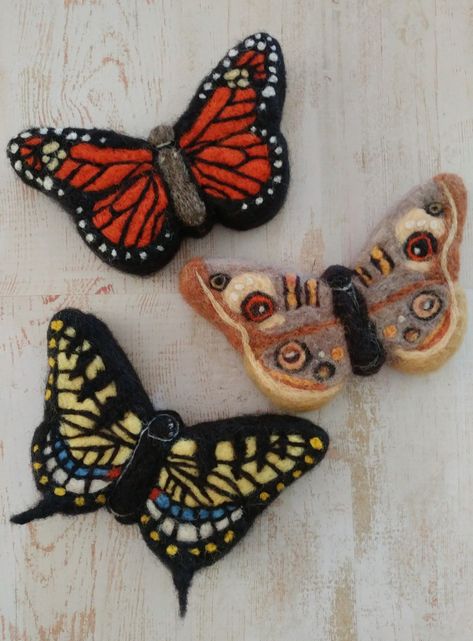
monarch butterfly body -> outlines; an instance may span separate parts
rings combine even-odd
[[[397,368],[411,372],[430,371],[440,366],[459,346],[465,330],[465,296],[458,282],[460,245],[466,214],[466,191],[461,178],[451,174],[441,174],[410,191],[388,214],[376,230],[352,268],[332,265],[318,279],[312,275],[282,274],[274,270],[215,260],[193,259],[181,272],[181,293],[196,311],[214,323],[242,355],[247,371],[263,392],[282,408],[301,411],[317,408],[337,394],[351,374],[367,376],[376,373],[385,361]]]
[[[178,592],[181,614],[185,611],[188,591],[193,575],[197,570],[213,563],[229,552],[246,533],[257,515],[278,496],[280,492],[321,460],[328,448],[328,438],[324,431],[309,421],[295,417],[274,415],[244,416],[186,426],[180,416],[172,410],[155,410],[126,356],[105,325],[93,316],[69,308],[56,314],[50,322],[47,339],[49,371],[46,384],[44,420],[34,433],[31,453],[34,478],[43,498],[36,506],[11,518],[14,523],[25,523],[57,513],[78,514],[107,506],[120,523],[137,523],[147,545],[171,571]]]
[[[7,150],[12,166],[24,182],[53,197],[71,213],[82,237],[100,258],[125,271],[141,274],[150,273],[164,266],[176,252],[184,235],[201,236],[207,233],[216,221],[235,229],[245,230],[263,224],[275,215],[284,201],[289,181],[289,171],[286,142],[279,129],[285,94],[285,71],[282,51],[277,41],[269,35],[260,33],[247,38],[230,51],[204,80],[187,110],[172,127],[163,125],[153,128],[147,142],[107,130],[67,128],[29,128],[10,141]]]

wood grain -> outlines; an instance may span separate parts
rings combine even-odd
[[[206,239],[187,241],[175,261],[158,275],[144,279],[123,275],[105,266],[86,249],[66,215],[50,200],[17,181],[5,157],[0,163],[0,356],[2,420],[0,426],[1,547],[0,634],[2,641],[172,640],[297,641],[470,641],[473,627],[473,453],[472,336],[470,331],[460,352],[438,372],[418,379],[385,369],[371,380],[354,380],[345,393],[312,417],[329,431],[333,445],[325,463],[283,495],[228,558],[196,576],[186,620],[179,620],[170,575],[145,547],[136,528],[119,525],[106,512],[73,519],[57,517],[22,528],[8,524],[9,515],[33,503],[36,494],[29,470],[29,442],[41,416],[45,361],[45,332],[50,315],[68,304],[95,312],[108,322],[130,356],[157,406],[176,408],[188,422],[270,408],[246,378],[240,360],[224,339],[186,306],[177,293],[177,274],[183,262],[194,255],[240,257],[316,271],[336,262],[351,262],[387,206],[411,186],[441,170],[461,173],[470,188],[473,165],[473,9],[472,0],[238,0],[56,0],[0,0],[0,128],[2,144],[21,129],[36,124],[110,127],[143,137],[158,123],[172,122],[186,104],[200,79],[234,42],[261,28],[281,39],[288,71],[288,92],[283,125],[291,150],[292,182],[285,210],[267,226],[245,234],[217,228]],[[467,225],[461,277],[471,303],[473,267],[471,225]]]

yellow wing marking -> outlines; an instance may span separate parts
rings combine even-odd
[[[206,507],[217,506],[234,501],[237,497],[246,496],[294,469],[302,461],[307,462],[307,441],[298,434],[291,434],[286,437],[288,442],[283,450],[284,456],[278,453],[279,435],[270,436],[269,449],[264,458],[263,464],[259,467],[256,459],[257,451],[257,440],[255,436],[245,437],[245,456],[239,465],[235,465],[235,454],[233,442],[226,440],[216,443],[214,452],[216,464],[203,479],[198,464],[198,442],[192,439],[181,439],[172,446],[167,460],[168,464],[161,469],[158,480],[159,487],[166,491],[173,501],[181,501],[188,507],[202,506]]]
[[[86,339],[73,345],[70,340],[76,338],[78,332],[72,327],[64,327],[63,321],[55,320],[50,325],[51,330],[58,333],[55,337],[51,337],[48,343],[50,372],[48,378],[47,399],[51,397],[53,388],[57,393],[57,405],[60,415],[59,430],[69,448],[72,456],[86,465],[121,465],[127,461],[131,455],[142,427],[142,423],[138,416],[129,411],[124,412],[121,419],[109,426],[100,426],[99,422],[103,405],[118,395],[116,383],[112,380],[101,389],[93,391],[82,399],[81,393],[87,381],[93,381],[102,372],[106,371],[105,363],[99,354],[92,351],[95,347]],[[79,355],[84,352],[90,352],[89,362],[85,368],[78,368]]]

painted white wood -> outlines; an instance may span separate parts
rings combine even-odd
[[[473,7],[470,0],[238,0],[56,0],[0,1],[0,146],[22,128],[36,124],[110,127],[143,137],[159,122],[171,122],[185,106],[200,79],[232,44],[251,32],[265,29],[280,39],[287,59],[288,92],[283,124],[291,150],[292,182],[286,207],[269,225],[245,234],[217,228],[202,241],[189,240],[171,266],[147,280],[126,276],[105,266],[85,247],[67,216],[53,202],[18,181],[4,156],[0,164],[0,398],[2,410],[0,428],[1,545],[0,634],[2,641],[68,641],[186,639],[213,641],[328,641],[470,641],[473,627],[473,465],[472,336],[470,331],[460,352],[437,373],[417,378],[385,369],[371,380],[355,380],[331,405],[310,415],[330,432],[333,447],[320,467],[281,496],[228,558],[196,576],[186,619],[180,622],[169,574],[145,547],[136,528],[118,525],[107,512],[73,519],[56,517],[21,528],[9,525],[8,515],[29,505],[37,498],[29,470],[29,446],[33,428],[40,422],[46,364],[45,332],[50,315],[68,304],[92,311],[108,322],[130,356],[156,404],[178,410],[188,422],[271,408],[243,374],[241,362],[225,340],[185,305],[177,292],[177,275],[185,260],[195,255],[240,257],[316,271],[336,262],[350,263],[387,206],[414,184],[442,170],[459,172],[472,187],[473,153]],[[468,224],[463,249],[462,280],[472,301],[472,233]]]

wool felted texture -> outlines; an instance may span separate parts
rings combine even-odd
[[[330,266],[321,277],[276,271],[226,261],[194,259],[181,272],[180,286],[183,296],[195,310],[216,325],[243,356],[247,371],[257,385],[277,404],[287,409],[303,411],[319,407],[338,393],[351,373],[366,376],[376,373],[385,361],[398,368],[410,372],[426,372],[439,367],[459,346],[465,330],[466,312],[465,297],[458,283],[459,251],[466,212],[466,193],[462,180],[453,174],[441,174],[412,190],[387,214],[351,270],[342,266]]]
[[[80,234],[93,251],[104,261],[126,272],[145,274],[158,270],[171,260],[185,235],[204,236],[216,221],[234,229],[245,230],[264,224],[278,212],[285,198],[289,180],[289,168],[286,142],[279,129],[285,95],[285,70],[282,52],[278,42],[268,34],[259,33],[245,39],[232,49],[203,81],[186,111],[173,126],[160,126],[153,129],[147,141],[133,138],[107,130],[67,128],[29,128],[10,141],[7,151],[11,164],[24,182],[54,198],[73,216]]]
[[[178,592],[181,614],[185,613],[189,586],[196,571],[219,560],[242,539],[257,516],[291,483],[313,467],[324,457],[329,443],[327,433],[309,421],[286,415],[243,416],[186,427],[178,414],[172,410],[158,411],[154,409],[129,361],[106,326],[96,317],[68,308],[56,314],[50,322],[47,339],[49,368],[45,396],[44,419],[34,433],[32,444],[32,465],[35,482],[43,497],[36,506],[11,518],[12,522],[22,524],[57,513],[75,515],[106,506],[121,523],[138,523],[146,544],[170,569]]]

